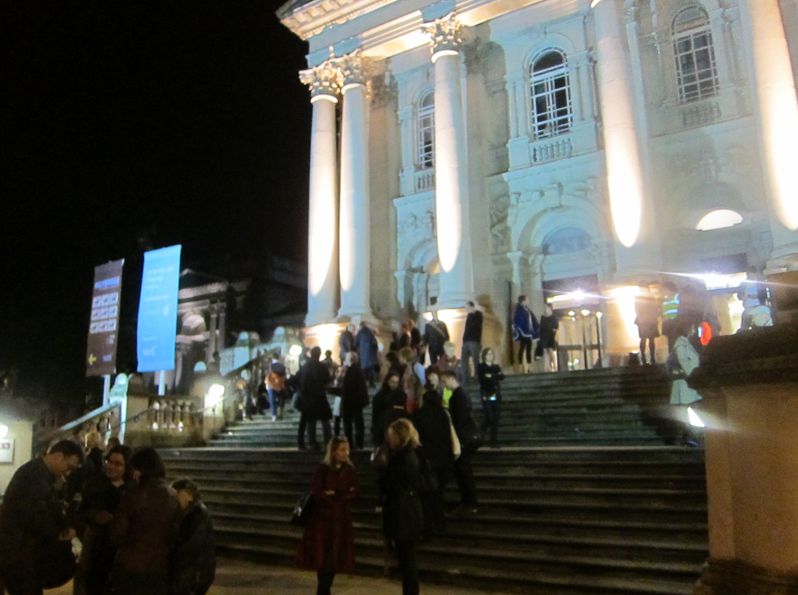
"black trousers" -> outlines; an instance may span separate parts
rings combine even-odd
[[[524,359],[524,353],[526,353],[526,363],[531,363],[532,359],[532,337],[526,337],[520,336],[519,341],[520,346],[519,348],[518,359],[519,363],[523,363]]]
[[[416,553],[417,545],[415,541],[396,541],[395,546],[400,574],[402,579],[403,595],[419,595],[420,590],[418,572],[418,567],[416,559]]]
[[[452,471],[452,467],[445,467],[437,468],[433,467],[432,472],[436,478],[438,485],[438,490],[431,492],[422,495],[422,504],[424,516],[425,539],[444,533],[446,528],[446,509],[444,496],[446,487],[451,479]]]
[[[0,587],[4,582],[5,588],[9,595],[42,595],[43,591],[41,584],[41,577],[37,575],[36,570],[23,564],[18,565],[10,565],[0,568]]]
[[[351,448],[363,449],[364,443],[365,427],[362,407],[349,411],[345,410],[343,413],[344,431]]]
[[[467,452],[463,452],[454,464],[454,475],[459,487],[462,503],[467,506],[476,506],[478,503],[475,480],[473,474],[472,461],[473,453]]]
[[[298,428],[297,441],[298,439],[298,445],[301,449],[305,447],[305,439],[307,424],[307,417],[305,413],[301,413]]]
[[[317,422],[321,422],[323,431],[324,443],[325,448],[332,436],[330,424],[330,420],[326,419],[310,418],[307,418],[307,430],[308,446],[312,448],[319,446],[316,436],[316,428]]]
[[[316,595],[331,595],[331,587],[334,581],[335,573],[331,572],[318,571],[317,574],[318,584],[317,588]]]
[[[490,442],[491,445],[495,445],[497,440],[500,412],[500,401],[482,398],[482,402],[484,413],[484,420],[482,428],[483,433],[489,430]]]

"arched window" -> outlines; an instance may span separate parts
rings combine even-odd
[[[703,7],[693,6],[682,10],[675,16],[672,27],[673,42],[680,102],[685,103],[715,96],[718,92],[718,76],[709,17]]]
[[[417,163],[421,169],[434,168],[435,147],[434,130],[434,92],[430,92],[423,96],[418,105],[418,134]]]
[[[545,255],[565,254],[583,251],[589,249],[591,245],[591,237],[588,233],[581,229],[576,227],[564,227],[548,235],[543,242],[543,251]]]
[[[697,224],[696,229],[700,231],[708,231],[726,228],[742,223],[744,219],[740,214],[735,211],[726,209],[718,209],[706,214]]]
[[[540,56],[530,68],[531,90],[531,123],[535,138],[545,138],[564,133],[570,130],[572,122],[572,112],[568,65],[564,54],[556,50],[551,50]]]

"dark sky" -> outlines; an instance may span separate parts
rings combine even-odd
[[[144,236],[153,248],[182,243],[184,267],[220,255],[235,259],[255,258],[269,251],[300,259],[306,258],[308,161],[310,110],[307,90],[299,83],[297,71],[305,66],[306,45],[280,24],[274,13],[283,0],[112,2],[104,1],[30,0],[5,2],[0,10],[0,196],[2,228],[0,243],[0,371],[18,366],[23,387],[78,399],[91,384],[83,380],[85,344],[94,266],[117,258],[140,259]]]

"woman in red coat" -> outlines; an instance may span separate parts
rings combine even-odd
[[[330,595],[330,590],[336,573],[350,573],[354,571],[354,539],[351,507],[353,502],[359,495],[359,479],[356,469],[349,459],[350,450],[348,440],[344,437],[335,437],[329,442],[323,463],[316,470],[311,481],[311,491],[314,501],[314,507],[310,520],[305,528],[302,542],[297,555],[297,561],[301,567],[317,570],[318,580],[317,595]]]

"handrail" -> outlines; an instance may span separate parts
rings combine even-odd
[[[68,432],[76,428],[95,417],[97,417],[106,413],[119,406],[119,402],[112,402],[85,414],[81,417],[58,428],[52,430],[45,434],[41,434],[39,438],[41,440],[48,440],[55,435]]]

